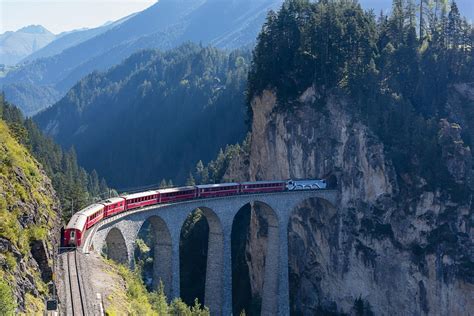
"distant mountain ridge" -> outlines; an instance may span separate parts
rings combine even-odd
[[[120,62],[138,50],[152,48],[169,49],[188,41],[214,45],[220,48],[231,49],[249,45],[254,42],[268,11],[279,7],[283,0],[243,0],[233,1],[211,0],[162,0],[147,9],[131,17],[122,23],[75,46],[67,48],[57,55],[35,60],[10,73],[0,81],[7,99],[21,107],[27,115],[31,115],[58,100],[81,78],[96,70],[104,70]],[[48,91],[45,98],[44,90]]]
[[[40,25],[30,25],[15,31],[10,31],[0,34],[0,64],[10,65],[14,65],[27,56],[45,46],[54,40],[57,36]]]
[[[76,30],[59,34],[56,39],[47,45],[40,49],[25,57],[21,62],[30,62],[35,60],[35,59],[53,56],[60,53],[66,49],[77,45],[109,30],[130,18],[136,14],[132,14],[116,21],[108,22],[99,27],[88,29],[84,29]]]

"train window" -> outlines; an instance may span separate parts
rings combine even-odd
[[[75,237],[75,232],[73,229],[70,233],[70,238],[74,239]]]

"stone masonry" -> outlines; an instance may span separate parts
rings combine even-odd
[[[109,257],[119,262],[126,262],[133,268],[133,257],[137,236],[143,224],[149,219],[156,235],[155,255],[160,259],[154,262],[154,281],[156,286],[161,279],[164,284],[167,296],[172,298],[180,296],[179,244],[181,229],[188,215],[198,208],[202,210],[209,224],[209,240],[204,304],[210,308],[212,315],[232,315],[232,305],[231,232],[234,217],[243,206],[249,203],[260,203],[266,206],[265,215],[269,222],[268,242],[262,298],[262,315],[289,315],[288,244],[288,221],[295,208],[306,199],[319,198],[327,201],[333,205],[337,205],[338,193],[333,190],[310,190],[250,195],[241,195],[210,199],[200,199],[172,204],[159,205],[123,213],[100,223],[87,235],[83,251],[93,250],[100,253],[105,249]]]

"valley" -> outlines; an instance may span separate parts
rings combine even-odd
[[[71,315],[78,298],[84,296],[81,314],[102,315],[471,315],[474,311],[472,296],[474,292],[474,172],[472,148],[474,144],[474,31],[469,3],[461,1],[421,0],[366,1],[248,0],[160,0],[143,10],[95,28],[78,30],[51,38],[2,69],[0,111],[0,314],[33,314],[43,312],[45,299],[59,302],[58,312]],[[37,26],[25,29],[49,36],[46,28]],[[77,270],[66,260],[75,257]]]

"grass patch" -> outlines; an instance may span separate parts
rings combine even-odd
[[[125,314],[130,315],[184,316],[210,316],[209,309],[200,305],[198,301],[195,301],[195,305],[191,307],[186,305],[181,299],[176,299],[170,304],[167,303],[167,298],[164,293],[164,288],[162,284],[157,292],[148,292],[141,278],[141,274],[139,270],[133,271],[122,265],[117,264],[110,260],[105,260],[110,267],[109,272],[117,274],[124,280],[126,288],[125,293],[118,290],[108,297],[110,303],[119,301],[121,305],[119,306],[112,304],[106,311],[106,315],[112,316]],[[126,301],[122,300],[125,296]]]

